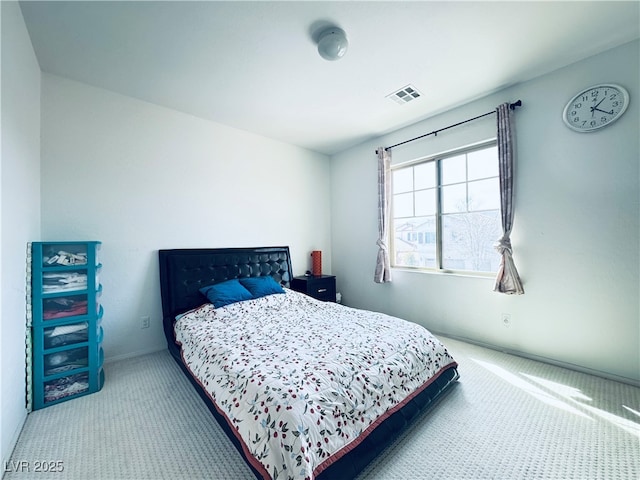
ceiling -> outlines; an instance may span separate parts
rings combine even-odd
[[[23,1],[21,8],[42,71],[55,74],[329,155],[449,109],[640,37],[640,2],[470,2],[440,1],[343,2],[203,1],[83,2]],[[343,59],[330,63],[317,54],[315,40],[319,30],[331,24],[346,30],[351,45]],[[410,83],[423,94],[414,101],[401,105],[385,97]]]

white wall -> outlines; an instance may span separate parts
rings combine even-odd
[[[1,100],[1,152],[0,175],[1,188],[0,201],[1,213],[0,220],[0,287],[1,297],[0,314],[0,459],[7,462],[26,417],[25,394],[26,251],[28,242],[39,238],[40,232],[40,194],[39,190],[40,128],[40,72],[18,3],[1,1],[2,71]]]
[[[434,331],[458,336],[634,381],[640,380],[640,266],[639,109],[640,89],[639,42],[635,41],[533,80],[502,91],[336,155],[332,159],[332,265],[346,304],[384,311],[421,323]],[[373,284],[377,231],[377,162],[374,150],[380,145],[390,145],[492,110],[500,103],[521,99],[524,105],[516,111],[517,153],[515,225],[512,237],[515,261],[524,282],[525,296],[506,296],[492,292],[493,279],[474,278],[393,270],[394,282],[386,285]],[[632,99],[628,111],[613,125],[591,134],[576,133],[565,127],[560,116],[567,101],[582,88],[605,82],[619,83],[627,88]],[[495,136],[495,117],[491,116],[393,150],[393,163],[433,154]],[[501,312],[512,314],[512,327],[506,328],[500,322]]]
[[[316,249],[326,251],[324,269],[330,272],[330,160],[326,156],[55,76],[43,75],[42,110],[42,239],[94,239],[102,241],[104,328],[105,357],[113,359],[166,348],[161,321],[157,249],[170,248],[290,245],[295,275],[303,274],[310,264],[309,251]],[[141,329],[139,318],[144,315],[152,316],[151,329]]]

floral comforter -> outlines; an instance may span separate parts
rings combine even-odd
[[[183,360],[227,420],[241,442],[249,460],[266,479],[312,479],[331,463],[347,452],[383,420],[455,361],[440,342],[425,329],[419,325],[379,313],[349,308],[338,304],[321,302],[300,293],[286,289],[284,293],[241,302],[216,309],[208,303],[179,317],[175,324],[176,338],[181,343]]]

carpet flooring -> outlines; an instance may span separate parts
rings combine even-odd
[[[408,480],[417,479],[458,480],[534,480],[627,480],[640,478],[640,389],[633,386],[441,337],[459,363],[460,381],[431,411],[424,415],[359,476],[357,480]],[[106,384],[101,392],[33,412],[29,415],[10,461],[4,465],[4,480],[50,479],[67,480],[251,480],[253,476],[166,350],[140,357],[106,364]]]

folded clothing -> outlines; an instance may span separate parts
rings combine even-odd
[[[76,254],[64,251],[59,251],[50,257],[46,257],[43,259],[45,265],[83,265],[87,264],[87,252],[81,252]]]
[[[43,283],[43,289],[44,293],[49,293],[70,290],[81,290],[87,288],[87,273],[71,272],[61,272],[59,273],[44,273],[42,277]]]
[[[88,312],[88,304],[86,295],[79,295],[81,296],[57,297],[59,298],[45,299],[43,302],[43,319],[48,320],[79,315],[86,315]]]

